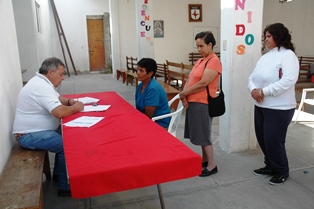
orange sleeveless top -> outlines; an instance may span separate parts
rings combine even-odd
[[[188,83],[186,85],[186,89],[190,88],[192,86],[196,83],[201,80],[205,68],[214,70],[218,72],[218,74],[215,78],[208,86],[210,93],[211,97],[216,97],[217,86],[219,81],[220,75],[222,72],[222,67],[219,58],[215,55],[217,54],[213,54],[209,56],[208,57],[199,59],[195,64],[192,70],[189,75],[188,79]],[[202,91],[187,96],[188,102],[197,102],[201,103],[208,104],[207,93],[207,91],[205,87]]]

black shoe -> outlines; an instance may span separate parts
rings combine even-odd
[[[208,162],[202,162],[202,167],[205,168],[208,166]]]
[[[279,174],[274,175],[271,179],[270,178],[269,184],[274,185],[280,185],[286,181],[289,176],[287,176],[285,177]]]
[[[266,166],[264,168],[260,168],[255,170],[253,170],[253,174],[258,176],[261,175],[274,175],[274,171],[270,168]]]
[[[61,197],[71,197],[71,190],[63,190],[59,189],[58,192],[58,196]]]
[[[217,165],[215,168],[214,168],[210,171],[206,170],[208,169],[206,167],[199,176],[200,177],[204,177],[212,175],[217,173],[218,171]]]
[[[59,176],[55,174],[54,174],[52,178],[54,182],[55,181],[58,181]]]

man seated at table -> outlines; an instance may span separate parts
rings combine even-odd
[[[45,60],[42,64],[39,70],[33,78],[29,80],[27,84],[23,87],[18,96],[16,113],[13,128],[13,133],[18,143],[25,148],[35,150],[46,150],[56,154],[53,174],[54,180],[58,180],[58,196],[71,196],[70,184],[68,184],[63,145],[60,123],[60,119],[64,117],[80,111],[84,109],[83,103],[72,99],[61,96],[55,89],[59,86],[64,78],[64,65],[60,59],[52,57]]]
[[[157,65],[156,61],[150,58],[142,58],[137,64],[137,72],[138,80],[141,81],[136,91],[135,97],[136,101],[136,109],[148,116],[150,118],[170,113],[170,109],[168,105],[168,101],[166,93],[161,85],[154,78],[155,74],[157,70]],[[168,128],[170,120],[170,118],[166,118],[155,121],[164,128]]]

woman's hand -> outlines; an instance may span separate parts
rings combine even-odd
[[[264,96],[263,92],[261,88],[257,88],[259,89],[254,89],[251,91],[251,95],[253,99],[257,101],[258,103],[263,102],[264,98]]]
[[[188,105],[187,97],[184,93],[184,91],[183,91],[179,93],[180,99],[181,100],[184,107],[186,108],[190,107]]]

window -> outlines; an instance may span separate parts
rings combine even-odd
[[[37,25],[37,29],[38,33],[41,33],[42,32],[41,23],[41,10],[40,6],[36,1],[35,3],[36,17]]]

